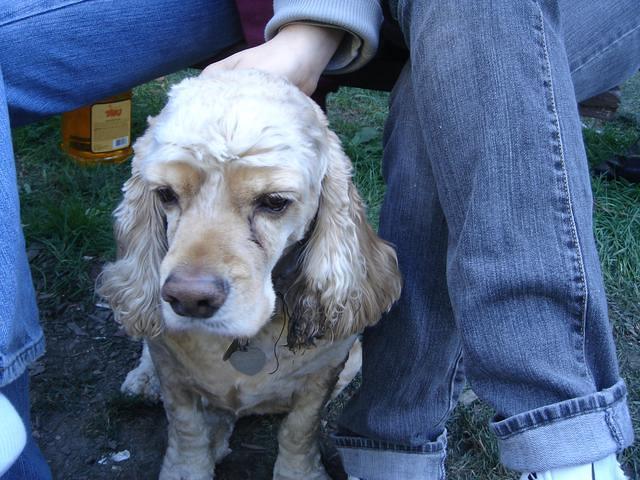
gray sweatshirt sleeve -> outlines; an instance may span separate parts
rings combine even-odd
[[[346,34],[336,53],[326,68],[325,73],[345,73],[357,70],[373,58],[378,46],[380,28],[383,18],[382,11],[379,0],[274,0],[274,16],[266,26],[265,35],[267,40],[273,38],[282,27],[290,23],[309,23],[319,25],[325,25],[344,30]]]

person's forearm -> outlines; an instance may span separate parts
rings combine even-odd
[[[203,75],[214,74],[217,70],[228,69],[252,68],[283,76],[293,83],[306,93],[311,94],[315,89],[320,76],[337,49],[344,34],[343,30],[302,23],[291,23],[281,28],[277,35],[264,44],[240,52],[228,58],[209,66],[203,71]]]
[[[281,55],[290,55],[297,61],[300,72],[305,78],[314,79],[314,90],[318,79],[333,56],[344,35],[344,31],[330,27],[319,26],[303,23],[292,23],[283,27],[273,39]]]
[[[274,15],[265,28],[265,36],[268,41],[279,33],[285,26],[298,22],[308,23],[316,25],[326,25],[345,32],[343,39],[337,51],[327,66],[324,73],[345,73],[356,70],[373,58],[378,46],[380,26],[383,20],[383,12],[379,0],[298,0],[274,0]]]

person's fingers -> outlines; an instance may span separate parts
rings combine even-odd
[[[275,75],[285,77],[292,83],[308,94],[312,93],[315,88],[316,79],[309,78],[311,75],[309,70],[304,68],[298,57],[284,55],[280,45],[268,44],[263,45],[242,51],[222,60],[209,65],[202,71],[201,75],[206,76],[213,75],[223,70],[242,69],[257,69]]]
[[[212,75],[222,70],[230,70],[235,68],[237,63],[237,59],[234,55],[224,59],[208,65],[201,73],[202,76],[207,76]]]

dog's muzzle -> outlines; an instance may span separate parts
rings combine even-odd
[[[224,303],[229,293],[229,282],[223,278],[209,273],[186,268],[176,269],[169,275],[161,289],[162,299],[168,303],[177,315],[187,317],[204,319],[213,316]]]

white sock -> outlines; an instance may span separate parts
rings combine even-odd
[[[26,431],[23,423],[18,413],[6,397],[0,392],[0,476],[2,476],[11,466],[19,456],[23,449],[26,443]]]
[[[595,478],[595,480],[627,480],[618,462],[615,454],[611,454],[605,458],[589,464],[554,469],[544,472],[539,472],[535,474],[524,474],[520,479],[527,479],[533,478],[536,480],[591,480]]]
[[[604,479],[627,480],[627,479],[618,462],[615,454],[612,454],[607,457],[594,463],[594,471],[596,479],[602,478]]]

